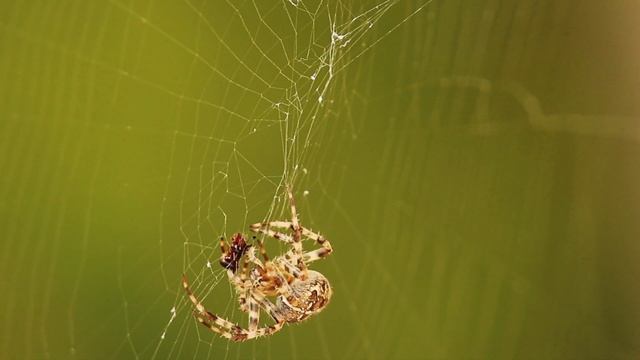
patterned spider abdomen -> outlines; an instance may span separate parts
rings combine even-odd
[[[328,303],[332,295],[332,290],[328,281],[321,273],[315,271],[309,270],[308,277],[304,280],[297,279],[290,283],[290,292],[286,296],[279,296],[276,301],[277,310],[284,318],[288,322],[299,322],[324,309]]]

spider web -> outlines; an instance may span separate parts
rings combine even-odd
[[[20,117],[37,119],[27,140],[5,138],[2,168],[14,179],[33,178],[16,186],[15,203],[20,213],[22,201],[33,191],[32,201],[43,202],[42,212],[26,204],[20,221],[7,223],[4,264],[32,261],[31,270],[17,276],[28,281],[10,286],[18,293],[5,299],[2,349],[29,357],[86,356],[97,353],[112,358],[254,358],[309,355],[305,349],[314,346],[318,357],[331,358],[333,351],[326,342],[326,324],[304,325],[301,336],[287,329],[277,340],[238,347],[199,327],[178,282],[183,273],[188,275],[195,293],[214,311],[246,327],[246,315],[238,313],[236,299],[218,262],[217,238],[246,230],[251,222],[291,218],[283,193],[286,185],[292,185],[304,225],[320,229],[333,217],[312,217],[312,208],[336,201],[337,196],[327,192],[322,180],[341,175],[337,162],[324,163],[323,147],[327,139],[356,137],[358,124],[347,110],[363,94],[355,87],[367,73],[363,62],[376,44],[422,10],[429,2],[399,5],[396,1],[376,1],[353,4],[341,1],[186,1],[169,4],[153,1],[112,0],[104,4],[69,1],[37,7],[24,4],[4,5],[2,23],[4,43],[16,56],[3,58],[4,75],[38,69],[31,83],[17,83],[5,98],[14,108],[13,120],[3,124],[4,135],[24,130]],[[13,149],[27,149],[23,164],[30,164],[51,149],[51,155],[38,170],[19,164]],[[8,325],[16,324],[18,308],[27,309],[16,332],[25,336],[21,344]],[[268,244],[272,256],[286,250],[279,244]],[[340,277],[339,268],[334,262],[332,271],[326,263],[321,268]],[[355,327],[360,336],[367,336],[361,323]],[[19,99],[42,99],[34,106]],[[35,62],[23,66],[22,58]]]
[[[215,309],[224,309],[223,314],[241,324],[246,321],[246,314],[236,314],[236,299],[230,287],[226,294],[221,291],[220,282],[227,284],[226,277],[216,264],[217,244],[213,240],[221,234],[228,236],[256,221],[290,217],[287,203],[282,196],[286,184],[291,184],[297,189],[297,196],[305,196],[310,192],[304,188],[310,168],[320,171],[314,164],[327,122],[341,120],[332,111],[336,78],[350,62],[369,48],[365,35],[395,3],[385,2],[360,9],[352,9],[344,3],[281,3],[262,8],[254,2],[243,7],[228,2],[230,14],[221,13],[219,7],[190,6],[202,22],[197,36],[213,37],[220,42],[218,62],[232,57],[236,70],[231,78],[214,68],[202,89],[203,93],[210,88],[209,84],[222,81],[230,84],[216,95],[224,104],[231,99],[240,99],[233,108],[220,108],[212,115],[222,121],[205,124],[200,120],[202,107],[195,108],[196,123],[189,119],[176,124],[176,128],[186,130],[177,132],[172,141],[169,179],[160,216],[165,221],[167,208],[177,208],[180,234],[184,240],[183,271],[190,277],[194,291]],[[167,350],[170,357],[184,357],[183,348],[193,349],[196,354],[229,354],[230,344],[205,331],[193,328],[192,305],[179,292],[153,356]],[[216,16],[233,18],[226,28],[216,29]],[[163,275],[167,289],[172,288],[164,270],[172,260],[163,253]],[[164,251],[166,233],[161,228],[160,246]],[[238,80],[238,72],[248,74],[247,80]],[[345,87],[336,93],[349,96]],[[251,109],[247,115],[235,109]],[[330,353],[325,345],[322,350],[326,357]],[[260,140],[260,146],[251,147],[251,143]],[[296,347],[295,337],[291,336],[292,348]],[[287,250],[279,246],[275,251],[279,253]],[[250,83],[253,87],[246,87],[241,84]],[[172,188],[181,190],[172,194]]]
[[[169,173],[161,206],[159,244],[162,277],[167,291],[175,292],[175,269],[180,262],[183,272],[190,277],[194,291],[210,306],[240,324],[246,321],[246,315],[237,313],[235,295],[229,287],[225,294],[226,277],[216,263],[217,245],[215,239],[221,235],[228,236],[256,221],[280,218],[289,213],[281,195],[287,183],[305,196],[309,190],[302,191],[321,144],[327,121],[338,120],[337,114],[332,113],[337,77],[349,63],[370,47],[365,35],[395,3],[385,2],[355,9],[340,2],[283,2],[266,6],[256,2],[236,3],[228,2],[221,7],[187,2],[188,8],[195,14],[197,26],[194,45],[188,45],[152,23],[150,27],[193,55],[180,98],[169,157]],[[198,327],[191,316],[193,309],[182,292],[178,292],[158,341],[143,341],[148,347],[140,348],[132,335],[127,336],[126,347],[136,355],[152,353],[152,357],[227,356],[232,352],[243,353],[242,348],[232,349],[229,343]],[[127,317],[128,334],[134,334],[144,322],[134,322]],[[183,239],[182,257],[175,250],[175,238]],[[146,16],[126,8],[132,17],[146,20]],[[290,345],[294,354],[298,343],[290,336]],[[322,350],[326,357],[330,353],[325,345]],[[345,87],[337,92],[349,95]],[[204,70],[207,76],[197,77]],[[207,45],[213,39],[215,46]]]

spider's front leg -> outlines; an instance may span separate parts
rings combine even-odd
[[[258,232],[292,245],[298,258],[302,255],[302,246],[300,242],[303,230],[301,226],[300,226],[294,199],[293,194],[289,187],[287,185],[287,194],[289,199],[292,217],[290,222],[284,221],[275,221],[264,223],[255,223],[250,226],[250,230],[254,232]],[[284,233],[271,230],[270,227],[286,229],[293,231],[293,236]]]
[[[252,225],[251,230],[257,232],[259,232],[294,245],[294,253],[287,253],[291,257],[295,257],[294,260],[301,259],[306,263],[314,261],[327,256],[332,253],[333,249],[329,241],[323,236],[304,227],[300,226],[300,233],[306,238],[313,240],[322,247],[318,249],[309,252],[303,253],[301,244],[297,249],[296,244],[291,236],[268,229],[271,227],[283,229],[293,229],[294,225],[293,222],[281,221],[273,221],[264,224],[260,223]]]
[[[318,260],[327,256],[333,252],[332,246],[329,241],[321,237],[317,241],[322,247],[312,251],[307,252],[302,255],[302,258],[305,263],[309,263]]]

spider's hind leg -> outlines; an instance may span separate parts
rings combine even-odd
[[[299,223],[297,212],[293,195],[291,190],[287,185],[287,192],[290,204],[291,212],[292,215],[291,220],[291,227],[294,232],[294,242],[300,242],[302,234],[302,229]]]
[[[250,229],[255,232],[259,232],[287,243],[294,243],[294,248],[296,243],[300,242],[303,232],[303,228],[300,226],[295,201],[291,189],[287,185],[287,195],[289,199],[291,212],[291,221],[273,221],[265,223],[257,223],[250,226]],[[270,227],[285,229],[289,229],[293,231],[293,236],[270,230]]]
[[[220,328],[229,329],[233,328],[236,325],[206,310],[204,306],[196,297],[193,293],[188,282],[186,275],[183,275],[182,280],[182,285],[190,300],[194,305],[196,309],[194,314],[202,324],[203,323],[208,322],[211,326],[215,325],[220,327],[216,329],[211,329],[217,332],[219,332],[215,330],[221,330]]]
[[[328,245],[315,250],[304,253],[302,257],[302,261],[308,263],[318,260],[327,256],[332,252],[332,249],[329,243],[327,241],[326,245]]]
[[[270,237],[274,238],[283,242],[289,244],[293,243],[293,237],[287,234],[269,229],[271,227],[278,228],[280,223],[291,224],[287,222],[276,221],[272,221],[274,222],[252,224],[249,229],[254,232],[263,234]],[[289,228],[288,226],[284,228]]]
[[[269,301],[262,297],[249,296],[247,300],[249,317],[248,329],[241,328],[239,325],[235,324],[230,321],[205,310],[201,303],[195,297],[192,293],[186,281],[186,277],[183,278],[183,286],[189,295],[190,299],[196,306],[195,316],[198,321],[210,330],[225,338],[235,341],[244,341],[259,337],[270,335],[282,329],[286,322],[278,316],[274,306]],[[260,306],[273,317],[276,322],[276,324],[259,328]]]
[[[251,225],[250,229],[254,232],[261,233],[269,237],[282,241],[287,244],[293,246],[293,251],[290,255],[293,261],[297,262],[299,258],[301,258],[303,251],[302,245],[300,241],[295,241],[291,235],[286,234],[269,229],[269,227],[281,228],[285,228],[290,229],[291,227],[290,222],[278,221],[272,221],[274,222],[262,223],[258,223]]]

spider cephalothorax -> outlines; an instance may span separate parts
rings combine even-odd
[[[270,259],[261,241],[256,242],[261,253],[262,261],[255,256],[255,248],[248,244],[241,233],[234,234],[230,245],[222,238],[220,242],[221,253],[220,265],[227,270],[227,275],[237,294],[241,310],[248,313],[249,321],[247,330],[206,310],[190,289],[186,276],[183,276],[182,285],[191,301],[196,307],[195,315],[198,321],[211,330],[226,338],[236,341],[241,341],[272,334],[278,331],[287,323],[299,322],[323,310],[332,296],[332,290],[326,277],[319,272],[307,269],[308,264],[330,254],[332,250],[330,243],[323,236],[303,227],[299,223],[292,193],[288,192],[292,216],[291,221],[275,221],[254,224],[250,226],[251,231],[283,242],[292,247],[284,254]],[[274,325],[259,327],[259,318],[261,309],[275,321]],[[321,247],[307,252],[303,251],[302,240],[312,240]],[[290,233],[276,231],[271,229],[279,229]],[[243,268],[238,271],[241,263]],[[270,299],[275,297],[275,303]]]

